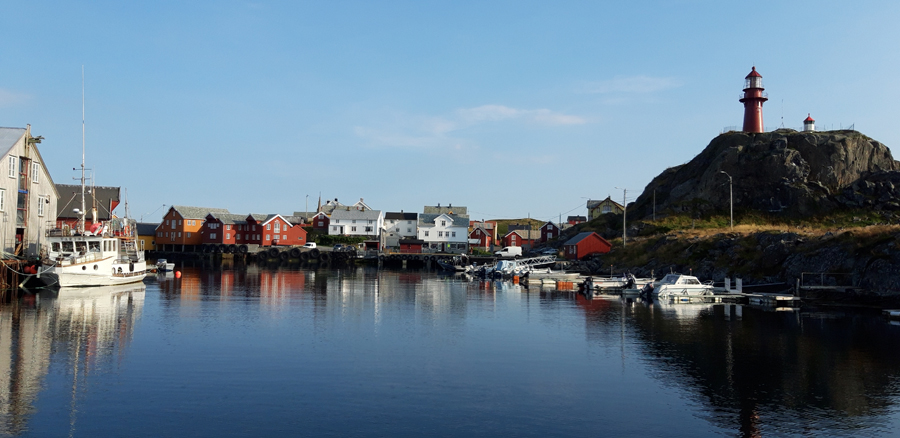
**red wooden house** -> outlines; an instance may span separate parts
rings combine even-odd
[[[287,219],[278,214],[269,215],[260,222],[254,214],[247,218],[249,223],[251,217],[258,227],[259,232],[255,234],[259,237],[259,242],[253,241],[262,246],[276,246],[280,245],[284,246],[288,245],[301,246],[306,243],[307,233],[300,225],[292,225]]]
[[[486,250],[490,249],[493,242],[492,232],[477,224],[469,233],[469,246],[474,247],[481,248]]]
[[[540,242],[545,243],[550,240],[558,238],[562,229],[551,221],[544,224],[540,229],[541,236],[540,238]]]
[[[568,216],[567,219],[567,223],[574,226],[581,223],[585,223],[588,219],[584,216]]]
[[[233,214],[210,212],[206,217],[204,222],[200,231],[202,244],[223,244],[227,245],[236,244],[242,244],[247,242],[239,241],[237,231],[239,226],[246,223],[246,216]]]
[[[327,233],[330,222],[330,218],[325,212],[319,212],[311,218],[311,224],[314,230],[321,231]]]
[[[563,246],[563,252],[565,257],[570,260],[578,260],[594,254],[607,253],[611,250],[611,245],[608,241],[598,234],[594,232],[584,232],[578,234],[567,241]]]
[[[421,253],[425,241],[421,239],[410,238],[410,239],[399,239],[400,253]]]
[[[534,246],[536,242],[540,240],[540,230],[515,230],[508,233],[503,239],[503,246],[519,246],[528,249]]]

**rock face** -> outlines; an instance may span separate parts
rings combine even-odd
[[[800,132],[784,129],[765,133],[728,132],[713,139],[705,149],[687,164],[668,169],[651,181],[629,210],[634,210],[638,217],[647,217],[652,211],[653,194],[655,190],[657,211],[686,212],[696,214],[729,211],[729,180],[724,171],[733,178],[734,204],[736,210],[748,210],[798,216],[829,212],[842,207],[875,207],[887,209],[900,209],[900,163],[894,160],[887,146],[855,131]]]

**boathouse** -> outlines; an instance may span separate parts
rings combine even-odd
[[[581,232],[564,243],[563,248],[565,258],[571,260],[579,260],[592,255],[607,253],[611,250],[611,244],[601,236],[595,232]]]

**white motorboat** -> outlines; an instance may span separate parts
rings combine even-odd
[[[667,275],[654,285],[653,294],[660,298],[700,297],[714,294],[712,282],[705,283],[701,283],[697,277],[680,274],[672,273]]]
[[[168,272],[174,270],[175,262],[168,262],[167,259],[158,259],[156,264],[157,272]]]

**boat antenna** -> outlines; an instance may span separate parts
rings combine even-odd
[[[81,208],[79,212],[79,218],[77,230],[79,234],[83,234],[85,229],[85,207],[86,209],[85,200],[85,95],[84,72],[84,67],[82,64],[82,151],[81,174]]]

